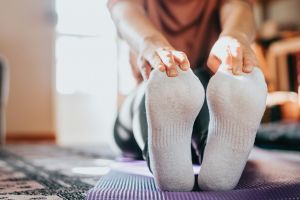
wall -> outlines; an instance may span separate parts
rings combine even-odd
[[[118,83],[117,60],[120,60],[117,56],[116,32],[104,0],[66,0],[57,2],[56,7],[58,18],[57,30],[58,36],[56,43],[56,116],[57,142],[61,145],[77,145],[99,146],[102,144],[113,143],[112,136],[112,131],[117,109],[117,91]]]
[[[54,23],[51,19],[51,10],[53,10],[53,5],[54,1],[50,0],[0,0],[0,53],[6,56],[8,60],[10,69],[10,92],[7,110],[7,130],[8,134],[48,134],[54,132],[52,90],[53,82],[52,78],[54,62],[54,50],[55,28]]]
[[[283,25],[294,25],[300,28],[300,1],[298,0],[278,0],[270,3],[267,14],[269,18],[277,22],[278,24]]]

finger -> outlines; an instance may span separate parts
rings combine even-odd
[[[171,52],[174,58],[175,62],[177,62],[179,66],[183,71],[187,71],[190,67],[190,63],[185,53],[184,52],[172,50]]]
[[[147,78],[148,80],[151,72],[151,65],[148,63],[147,63],[144,69],[145,73],[146,80]]]
[[[138,59],[138,66],[140,67],[140,71],[142,76],[144,80],[146,80],[148,79],[153,68],[157,68],[161,71],[163,72],[165,71],[165,67],[163,63],[161,61],[158,55],[155,55],[149,62],[142,58],[140,59]]]
[[[162,62],[166,67],[167,75],[170,77],[176,77],[178,74],[176,68],[176,64],[172,54],[171,51],[167,50],[158,50],[156,51],[160,58]]]
[[[140,71],[140,72],[142,76],[143,80],[147,80],[148,79],[145,68],[142,68]]]
[[[243,61],[243,57],[242,50],[240,46],[234,47],[230,46],[229,49],[229,55],[231,58],[231,63],[230,67],[232,68],[232,73],[235,75],[240,75],[242,73]]]
[[[243,72],[248,73],[252,72],[252,71],[254,67],[254,66],[258,66],[258,61],[254,52],[244,52],[244,56],[243,57],[244,61]]]
[[[222,57],[222,63],[224,63],[227,67],[228,69],[232,70],[232,60],[233,60],[231,51],[229,47],[227,45],[226,50],[226,55]]]
[[[253,69],[254,66],[258,66],[255,64],[253,64],[255,63],[245,58],[244,61],[244,65],[242,71],[243,69],[243,72],[247,73],[251,73]]]
[[[151,74],[147,71],[150,70],[146,68],[149,68],[145,62],[142,67],[141,65],[141,67],[140,71],[143,78],[143,80],[147,80],[149,78],[149,74]]]
[[[212,54],[210,54],[207,61],[207,64],[210,70],[214,73],[216,73],[219,67],[220,67],[221,61],[221,60],[214,55]]]
[[[147,62],[144,58],[140,57],[137,57],[137,64],[139,68],[139,70],[142,76],[143,80],[147,80],[146,69]]]
[[[165,72],[166,71],[166,67],[165,66],[158,55],[156,55],[151,59],[150,64],[152,67],[152,68],[156,68],[154,69],[158,68],[161,72]]]

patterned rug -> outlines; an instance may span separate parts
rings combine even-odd
[[[68,199],[73,200],[80,199],[84,199],[88,190],[93,187],[102,175],[106,174],[110,170],[107,166],[114,162],[109,151],[105,152],[96,152],[89,149],[88,150],[64,148],[53,145],[10,145],[0,149],[0,199],[11,200],[49,200]],[[96,149],[108,149],[99,147]]]

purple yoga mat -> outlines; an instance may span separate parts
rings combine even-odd
[[[256,149],[252,152],[241,179],[236,189],[230,191],[212,192],[197,191],[187,192],[168,192],[158,190],[155,186],[153,178],[146,166],[145,162],[139,162],[119,163],[113,166],[111,171],[100,179],[96,186],[89,191],[86,198],[88,200],[94,200],[98,199],[105,200],[116,200],[120,199],[133,200],[179,200],[183,199],[196,200],[202,199],[215,200],[220,199],[224,200],[241,199],[251,200],[262,199],[300,199],[300,153],[270,152]],[[199,172],[199,167],[194,167],[195,172]]]

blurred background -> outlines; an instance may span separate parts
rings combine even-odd
[[[128,47],[118,38],[107,9],[105,0],[0,0],[0,26],[1,84],[1,141],[8,143],[55,143],[66,146],[75,145],[105,145],[113,143],[112,136],[112,127],[118,107],[125,95],[133,89],[136,84],[131,74],[127,53]],[[285,128],[293,127],[294,132],[300,130],[295,128],[300,119],[299,98],[300,70],[300,0],[254,0],[254,10],[258,28],[256,41],[253,47],[259,59],[261,67],[265,75],[269,90],[268,107],[263,120],[264,124],[288,124]]]

